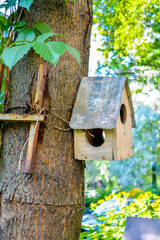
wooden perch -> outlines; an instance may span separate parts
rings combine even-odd
[[[34,160],[36,149],[37,141],[38,137],[39,127],[40,123],[37,121],[38,122],[31,123],[29,135],[28,146],[27,150],[27,154],[24,168],[23,172],[31,174],[33,171]],[[43,99],[45,86],[47,71],[47,64],[45,63],[40,63],[39,69],[37,82],[36,89],[35,98],[33,104],[34,108],[38,110],[40,110],[42,107],[43,103]],[[41,115],[38,116],[41,117]]]

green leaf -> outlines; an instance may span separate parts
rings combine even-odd
[[[25,44],[9,48],[6,49],[3,53],[1,57],[3,58],[5,64],[9,67],[10,67],[10,69],[26,54],[30,49],[32,45],[28,43],[29,44]]]
[[[7,9],[15,5],[17,0],[12,0],[8,1],[4,1],[4,3],[0,5],[0,10],[2,8],[6,8]]]
[[[74,56],[79,64],[80,64],[80,55],[78,51],[72,47],[64,43],[59,41],[55,41],[44,43],[36,41],[32,43],[32,45],[33,47],[36,52],[36,53],[40,54],[40,56],[46,60],[51,63],[53,63],[53,64],[55,67],[58,61],[60,56],[67,50]]]
[[[79,64],[81,65],[81,61],[80,54],[76,49],[66,44],[66,48],[69,52],[69,53],[73,55]]]
[[[19,6],[23,7],[27,9],[29,12],[29,8],[33,2],[33,0],[21,0],[19,4]]]
[[[64,38],[66,37],[62,35],[57,33],[47,33],[40,35],[37,39],[38,42],[43,42],[48,38],[54,35],[59,36]]]
[[[36,23],[33,25],[41,34],[48,33],[53,33],[53,32],[50,26],[44,23],[40,22]]]
[[[21,31],[20,31],[16,40],[16,42],[19,41],[24,41],[22,40],[30,41],[31,42],[35,40],[35,33],[33,29],[29,28],[25,28]]]
[[[16,4],[17,0],[12,0],[8,1],[4,1],[7,3],[8,7],[8,8],[14,6]]]
[[[37,37],[37,41],[40,42],[44,42],[45,40],[53,35],[53,33],[46,33],[44,34],[43,34]]]
[[[10,28],[11,24],[6,24],[8,25],[2,25],[1,29],[4,31],[6,31]]]
[[[19,21],[15,23],[12,25],[18,28],[20,28],[28,25],[29,24],[25,21]]]
[[[49,43],[43,43],[36,41],[35,40],[32,44],[33,49],[34,47],[35,52],[39,54],[43,59],[49,61],[47,62],[53,63],[53,64],[55,67],[59,59],[59,54],[55,52],[53,48],[52,50],[52,48],[49,44]],[[53,42],[49,42],[51,43]]]
[[[6,4],[1,4],[0,7],[0,9],[5,8],[7,8],[8,5]]]
[[[19,40],[21,41],[17,41],[13,42],[10,46],[9,44],[9,48],[13,47],[13,46],[27,43],[32,43],[32,42],[24,40]]]

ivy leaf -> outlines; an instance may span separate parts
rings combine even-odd
[[[14,6],[15,5],[17,0],[11,0],[10,1],[6,1],[4,2],[8,4],[7,5],[8,8]]]
[[[18,45],[20,46],[15,46],[10,48],[6,48],[6,49],[3,53],[1,57],[3,58],[5,64],[11,69],[13,66],[14,65],[29,51],[32,45],[28,43],[29,44]]]
[[[19,32],[18,36],[16,40],[16,42],[19,41],[24,41],[22,40],[30,41],[31,42],[35,40],[35,33],[33,29],[29,28],[23,28],[23,30]]]
[[[67,50],[74,56],[79,64],[80,64],[80,55],[78,51],[72,47],[62,42],[57,41],[47,42],[49,43],[44,43],[36,41],[32,43],[32,45],[33,47],[36,52],[36,53],[40,54],[40,56],[46,60],[51,63],[53,63],[53,64],[55,67],[58,61],[60,56]]]
[[[0,9],[5,8],[7,8],[8,5],[6,4],[1,4],[0,7]]]
[[[70,54],[74,56],[78,63],[81,65],[80,53],[74,48],[66,44],[66,49],[68,50]]]
[[[12,25],[18,28],[24,27],[28,25],[29,24],[25,21],[19,21],[15,23]]]
[[[48,38],[54,35],[59,36],[65,39],[65,36],[61,35],[63,34],[53,33],[46,33],[41,35],[37,38],[38,43],[39,42],[43,42]]]
[[[6,25],[2,25],[1,29],[4,31],[7,31],[10,27],[12,25],[8,24]]]
[[[43,43],[36,41],[35,40],[32,44],[32,46],[36,53],[38,53],[43,59],[49,61],[47,62],[53,63],[53,64],[55,67],[59,59],[59,55],[60,56],[50,44],[54,42],[44,43]]]
[[[41,34],[48,33],[53,33],[53,32],[50,26],[44,23],[40,22],[36,23],[33,25]]]
[[[9,0],[11,1],[6,1],[2,4],[0,6],[0,10],[2,8],[6,8],[7,9],[15,5],[17,0]]]
[[[53,35],[53,33],[46,33],[44,34],[43,34],[37,37],[37,41],[40,42],[44,42],[45,40]]]
[[[33,2],[33,0],[21,0],[19,4],[19,6],[23,7],[27,9],[29,12],[29,8]]]

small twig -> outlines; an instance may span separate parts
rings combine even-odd
[[[49,110],[45,109],[46,111],[52,114],[56,117],[69,124],[70,122],[61,117],[53,112]],[[53,126],[56,128],[63,131],[68,131],[71,129],[69,128],[65,129],[57,127],[58,126]],[[89,132],[88,133],[90,136],[95,137],[94,135]],[[81,130],[86,132],[86,130],[83,129]]]
[[[68,121],[60,116],[49,110],[45,109],[46,111],[52,114],[56,117],[69,124],[69,121]]]
[[[27,18],[29,25],[30,26],[31,26],[30,19],[28,15],[28,11],[25,9],[24,8],[24,12]]]
[[[17,23],[20,19],[23,12],[24,8],[21,8],[20,14],[19,15],[16,20]]]
[[[4,50],[8,47],[10,42],[12,39],[13,35],[13,31],[9,31],[9,37],[7,42],[4,48]]]
[[[66,128],[68,129],[61,128],[57,126],[54,126],[54,128],[55,128],[62,131],[70,131],[72,129],[70,128]]]
[[[9,32],[8,37],[9,35],[8,40],[4,48],[4,50],[9,46],[10,42],[11,41],[13,37],[13,33],[12,28]],[[20,13],[19,16],[15,22],[19,21],[24,8],[22,8]]]
[[[89,132],[85,131],[87,130],[82,129],[81,130],[86,132],[91,136],[94,138],[95,138],[95,136]]]

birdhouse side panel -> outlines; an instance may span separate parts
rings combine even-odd
[[[113,131],[112,129],[110,130],[104,130],[105,134],[105,139],[104,143],[100,146],[98,147],[92,146],[89,142],[86,136],[86,131],[84,130],[74,130],[74,149],[75,159],[82,160],[104,160],[109,161],[113,160],[112,143],[112,139]]]
[[[113,134],[114,154],[114,159],[117,160],[121,160],[132,156],[133,155],[132,136],[132,126],[131,111],[130,107],[127,92],[125,87],[122,94],[122,97],[121,106],[117,121],[116,126],[116,127]]]

